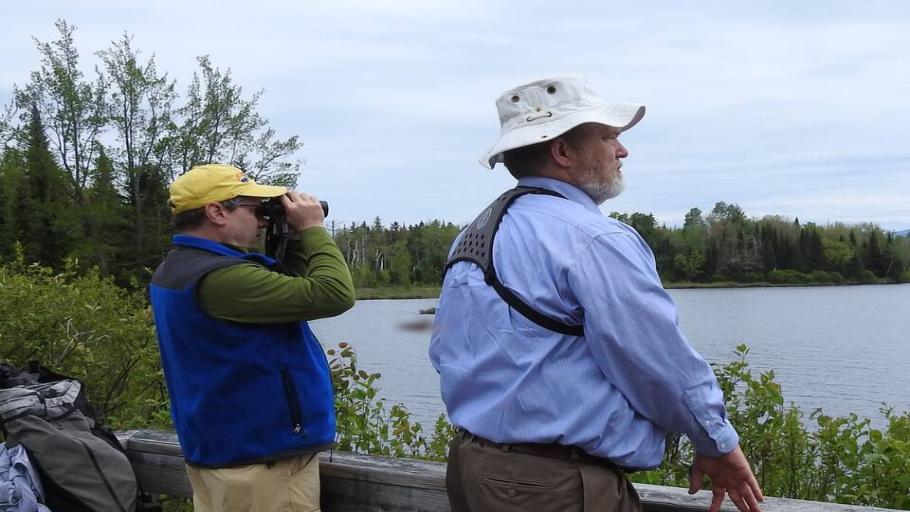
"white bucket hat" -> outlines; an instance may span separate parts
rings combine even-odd
[[[640,121],[645,112],[645,106],[628,104],[607,104],[597,96],[585,80],[578,76],[564,76],[535,81],[512,89],[500,96],[496,103],[501,125],[500,137],[496,144],[481,157],[480,163],[491,170],[497,162],[502,162],[502,153],[509,150],[551,140],[579,125],[592,122],[599,123],[625,131]]]

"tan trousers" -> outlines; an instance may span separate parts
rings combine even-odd
[[[187,471],[193,491],[194,512],[316,512],[320,511],[319,474],[319,459],[317,453],[281,459],[271,464],[260,464],[218,469],[212,469],[187,466]]]
[[[641,512],[641,506],[638,494],[623,474],[603,464],[587,460],[545,457],[510,451],[478,441],[470,436],[457,435],[450,444],[446,481],[452,512]]]

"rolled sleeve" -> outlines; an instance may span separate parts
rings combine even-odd
[[[636,412],[660,428],[668,431],[685,433],[693,443],[698,453],[715,457],[734,449],[739,436],[727,420],[722,394],[710,366],[691,346],[679,328],[676,306],[661,284],[651,251],[640,237],[630,229],[596,236],[569,272],[569,283],[585,313],[585,338],[594,358],[607,380],[617,388]]]

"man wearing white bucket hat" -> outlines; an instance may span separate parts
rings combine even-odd
[[[625,476],[625,471],[659,466],[668,432],[685,433],[695,447],[690,493],[700,489],[703,475],[712,478],[711,512],[717,511],[726,494],[742,512],[757,511],[763,494],[738,444],[738,435],[727,419],[721,390],[708,363],[692,348],[678,326],[675,304],[662,287],[651,250],[631,227],[603,215],[597,205],[622,192],[622,160],[630,154],[617,138],[643,118],[644,106],[605,104],[581,78],[569,76],[540,80],[506,91],[496,102],[501,124],[501,136],[480,162],[491,169],[501,161],[518,181],[517,187],[502,194],[459,235],[450,253],[430,345],[430,358],[440,375],[442,398],[459,433],[450,445],[447,484],[453,511],[560,511],[641,510],[638,495]]]

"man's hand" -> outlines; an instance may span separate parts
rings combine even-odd
[[[707,475],[711,480],[713,497],[709,512],[718,512],[725,495],[729,494],[731,500],[741,512],[761,512],[759,504],[765,499],[752,470],[738,445],[734,450],[720,457],[711,457],[696,455],[690,478],[689,494],[693,494],[701,489],[703,476]]]
[[[321,205],[315,197],[295,191],[288,191],[285,195],[280,198],[285,210],[287,223],[297,234],[310,227],[318,226],[322,227],[325,219]]]

